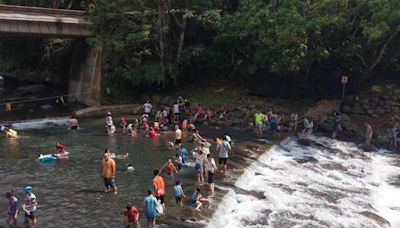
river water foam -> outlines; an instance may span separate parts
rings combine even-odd
[[[230,189],[223,199],[206,227],[213,227],[400,227],[400,169],[398,165],[400,161],[400,157],[383,150],[376,153],[369,153],[361,152],[355,144],[337,141],[326,138],[312,137],[310,143],[291,138],[286,139],[279,145],[273,147],[248,167],[235,183],[235,187]]]

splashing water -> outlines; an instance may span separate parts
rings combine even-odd
[[[383,150],[376,153],[366,153],[359,150],[355,144],[342,142],[325,138],[312,137],[307,143],[291,138],[286,139],[278,146],[273,147],[247,168],[235,183],[235,188],[230,189],[223,199],[206,227],[214,227],[400,227],[400,180],[395,178],[400,177],[400,167],[395,166],[400,164],[400,157]]]
[[[40,129],[57,126],[67,126],[69,118],[67,117],[54,117],[56,118],[37,119],[33,120],[21,121],[16,122],[11,124],[11,128],[18,130],[27,129]]]

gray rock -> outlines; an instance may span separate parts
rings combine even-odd
[[[159,102],[163,105],[169,105],[169,100],[172,98],[170,96],[166,96]]]
[[[344,113],[350,113],[351,111],[351,107],[347,105],[346,105],[342,106],[341,112],[342,111]]]
[[[380,115],[384,115],[385,114],[385,110],[382,108],[378,107],[375,111],[376,113]]]
[[[352,108],[352,113],[359,114],[364,114],[364,110],[359,106],[355,106],[353,107]]]

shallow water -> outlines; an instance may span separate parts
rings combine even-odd
[[[22,130],[19,131],[21,138],[17,140],[0,138],[0,195],[13,188],[17,193],[18,198],[23,201],[22,189],[24,185],[32,185],[39,204],[37,215],[39,227],[118,227],[121,223],[120,211],[129,202],[141,206],[147,190],[151,188],[152,170],[157,169],[169,158],[175,155],[175,151],[167,149],[166,142],[173,139],[173,132],[166,133],[154,139],[146,138],[142,136],[134,137],[118,134],[111,136],[106,136],[103,126],[103,119],[97,120],[87,120],[81,123],[81,129],[77,131],[68,131],[65,126],[57,126],[57,124],[64,124],[63,120],[54,121],[51,128]],[[130,153],[128,161],[116,160],[117,164],[116,183],[119,191],[118,195],[103,192],[103,183],[99,173],[99,166],[105,147],[118,154]],[[62,142],[66,147],[66,151],[70,152],[69,159],[43,163],[37,160],[39,153],[55,153],[55,142]],[[0,214],[5,218],[7,207],[7,202],[5,197],[0,197]],[[168,198],[172,198],[172,191],[173,179],[164,177],[167,187]],[[191,170],[183,170],[182,178],[193,179]],[[129,162],[134,166],[135,171],[131,172],[126,171],[126,166]],[[5,226],[4,220],[0,218],[0,227]],[[37,128],[43,127],[43,123],[39,122]],[[19,220],[21,225],[23,217],[21,213]],[[145,224],[142,216],[142,224]],[[188,145],[190,150],[192,145]]]
[[[224,198],[208,224],[208,227],[366,227],[400,227],[400,187],[399,183],[400,169],[400,156],[381,149],[378,153],[368,153],[362,152],[352,143],[347,143],[320,137],[313,137],[310,145],[292,138],[288,138],[279,145],[273,147],[245,170]]]

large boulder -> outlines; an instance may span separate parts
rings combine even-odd
[[[340,110],[341,102],[340,100],[324,100],[317,102],[314,106],[308,109],[304,116],[312,116],[314,120],[320,121],[321,120],[326,120],[328,115],[329,116],[332,115],[333,111],[338,111]]]

